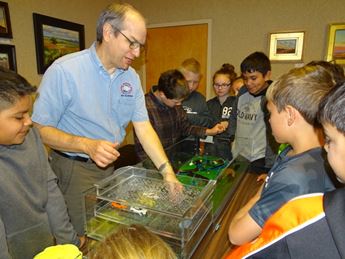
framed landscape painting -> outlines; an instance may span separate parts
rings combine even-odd
[[[329,27],[329,33],[327,51],[327,55],[326,57],[327,61],[333,61],[338,64],[344,65],[345,63],[345,23],[341,24],[331,24]]]
[[[272,61],[302,61],[303,47],[304,36],[304,32],[283,32],[281,33],[271,33],[269,41],[269,59]]]
[[[16,59],[15,46],[11,45],[4,44],[0,44],[0,66],[1,66],[14,71],[17,71]]]
[[[12,38],[12,33],[10,17],[8,5],[8,4],[9,3],[0,1],[0,37],[7,38]]]
[[[33,13],[34,30],[35,36],[36,49],[37,69],[39,74],[43,74],[48,67],[58,58],[64,55],[82,50],[85,46],[84,26],[80,24],[74,23],[35,13]]]

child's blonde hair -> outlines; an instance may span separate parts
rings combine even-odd
[[[183,73],[186,71],[192,72],[192,73],[196,74],[200,74],[201,72],[201,67],[199,62],[194,58],[189,58],[183,61],[179,70]]]
[[[329,91],[334,85],[331,74],[327,70],[320,66],[307,65],[300,68],[295,68],[283,75],[268,88],[266,95],[267,100],[273,102],[276,106],[278,111],[280,112],[288,105],[290,105],[299,111],[299,112],[308,123],[312,125],[315,125],[319,102]]]
[[[88,255],[88,259],[100,259],[109,258],[124,259],[175,259],[177,258],[170,246],[165,243],[162,239],[155,234],[149,231],[144,227],[140,225],[123,226],[120,229],[109,236],[92,250]]]

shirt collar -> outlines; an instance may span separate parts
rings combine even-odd
[[[109,74],[103,65],[97,54],[96,50],[96,46],[97,42],[93,42],[93,43],[90,47],[90,52],[91,58],[100,71],[102,71],[106,73],[106,74],[110,76]],[[120,74],[124,73],[126,70],[119,68],[118,67],[115,71],[115,73],[114,77],[115,77]]]

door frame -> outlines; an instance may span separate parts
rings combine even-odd
[[[147,29],[153,28],[170,27],[181,26],[190,25],[207,24],[208,28],[207,43],[207,52],[206,77],[205,81],[206,83],[206,99],[212,98],[211,97],[213,93],[212,90],[212,86],[211,88],[209,80],[211,79],[211,46],[212,20],[210,19],[201,19],[199,20],[184,21],[167,23],[151,24],[147,25]],[[146,84],[146,64],[144,63],[143,69],[143,73],[142,78],[144,87]]]

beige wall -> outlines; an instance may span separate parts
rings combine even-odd
[[[205,19],[212,19],[211,38],[211,74],[225,62],[232,63],[239,71],[239,65],[242,59],[251,52],[258,50],[267,53],[268,47],[268,36],[270,32],[296,30],[302,30],[306,32],[305,38],[304,61],[307,62],[314,59],[324,59],[326,50],[328,23],[345,22],[345,0],[292,0],[288,1],[272,0],[213,0],[209,1],[199,0],[176,0],[172,1],[154,0],[127,0],[140,10],[147,19],[149,25]],[[8,2],[10,11],[13,34],[13,40],[0,39],[2,43],[12,44],[16,46],[18,72],[22,74],[32,83],[38,85],[42,76],[37,74],[36,65],[36,58],[32,14],[34,12],[78,23],[85,24],[85,47],[89,46],[95,38],[95,25],[99,13],[111,0],[2,0]],[[295,63],[272,63],[273,78],[277,77],[295,65]]]
[[[83,24],[85,27],[85,47],[89,47],[96,37],[95,29],[98,16],[101,10],[112,1],[108,0],[55,0],[4,0],[8,2],[10,14],[13,35],[13,39],[8,40],[1,38],[0,42],[3,43],[15,45],[16,49],[17,64],[18,72],[28,79],[31,84],[39,85],[42,76],[37,74],[36,57],[34,34],[32,14],[33,12],[73,22]]]
[[[239,72],[239,66],[244,57],[256,50],[268,53],[268,36],[270,32],[297,30],[302,30],[306,32],[305,37],[304,62],[324,58],[326,53],[328,23],[345,22],[345,0],[291,0],[287,1],[275,0],[212,0],[208,1],[202,0],[176,0],[172,1],[154,0],[127,0],[141,10],[150,25],[157,24],[205,19],[212,19],[211,75],[225,62],[232,63]],[[296,63],[272,63],[272,78],[276,78],[282,73],[293,67]]]

